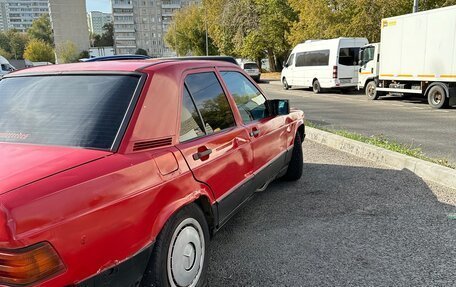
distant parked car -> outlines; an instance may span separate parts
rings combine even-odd
[[[7,59],[1,56],[0,57],[0,77],[11,72],[16,70],[14,66],[11,65]]]
[[[243,68],[248,75],[257,82],[261,81],[260,80],[261,75],[261,71],[257,64],[254,62],[244,62],[240,64],[241,68]]]
[[[151,57],[150,56],[138,55],[114,55],[110,56],[105,56],[97,57],[86,59],[80,59],[80,62],[90,62],[109,61],[130,60],[142,60],[151,59]]]
[[[303,172],[302,142],[305,136],[304,115],[302,111],[290,109],[288,100],[268,100],[262,91],[240,67],[221,61],[201,61],[137,60],[55,65],[26,69],[4,76],[0,81],[0,286],[73,287],[181,286],[194,287],[207,286],[207,270],[209,262],[209,240],[256,191],[263,191],[273,179],[298,180]]]

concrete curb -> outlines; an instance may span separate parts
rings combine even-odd
[[[306,139],[325,145],[356,156],[383,164],[398,169],[408,169],[423,179],[432,181],[454,189],[456,188],[456,170],[436,164],[412,157],[378,147],[350,139],[334,134],[310,127],[306,127]]]

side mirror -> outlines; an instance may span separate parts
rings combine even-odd
[[[290,111],[289,100],[275,99],[273,100],[267,100],[266,103],[269,113],[270,116],[287,115],[291,112]]]
[[[283,62],[283,67],[287,68],[288,67],[288,63],[287,62]]]

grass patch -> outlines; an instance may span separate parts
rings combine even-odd
[[[388,139],[383,135],[366,136],[344,130],[341,130],[324,127],[310,121],[306,121],[306,126],[312,127],[354,140],[369,144],[389,150],[434,163],[447,167],[454,169],[456,169],[456,166],[452,164],[446,159],[437,159],[428,157],[424,155],[421,148],[411,145],[399,143]]]
[[[265,72],[267,73],[262,73],[261,78],[261,79],[268,80],[280,80],[281,73],[279,72]]]

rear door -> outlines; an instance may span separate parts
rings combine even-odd
[[[279,116],[271,117],[266,106],[266,99],[257,87],[246,77],[241,72],[232,70],[222,70],[220,73],[228,91],[235,102],[239,111],[243,124],[249,132],[252,143],[254,158],[253,168],[255,174],[254,189],[260,188],[265,183],[272,179],[285,165],[285,158],[288,145],[288,136],[291,131],[288,127],[290,120],[287,116]]]
[[[338,68],[338,78],[342,86],[346,84],[353,84],[353,85],[357,84],[357,78],[359,67],[359,55],[360,47],[356,47],[354,40],[349,42],[345,45],[341,45],[338,51],[338,64],[337,62]],[[354,43],[351,46],[350,43]]]
[[[209,185],[218,203],[220,221],[227,219],[234,210],[238,206],[246,199],[246,193],[251,187],[251,179],[253,179],[253,154],[247,129],[236,123],[230,101],[225,94],[214,70],[209,68],[201,70],[195,70],[185,76],[185,82],[183,83],[180,140],[178,146],[185,158],[196,179]]]

